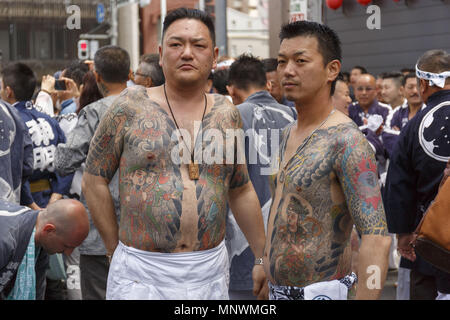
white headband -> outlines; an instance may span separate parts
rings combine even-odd
[[[417,77],[425,80],[429,80],[430,82],[429,81],[430,86],[437,86],[441,88],[444,88],[446,79],[450,77],[450,71],[443,72],[438,74],[430,72],[426,72],[419,69],[417,65],[416,66],[416,75]]]

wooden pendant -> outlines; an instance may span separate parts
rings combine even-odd
[[[280,183],[284,183],[285,177],[285,175],[284,170],[282,170],[279,177],[279,181]]]
[[[189,173],[189,178],[192,180],[198,180],[199,178],[199,165],[191,162],[189,165],[188,169]]]

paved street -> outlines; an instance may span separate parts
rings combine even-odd
[[[388,273],[384,288],[381,295],[380,300],[395,300],[396,298],[396,290],[395,283],[397,280],[397,270],[389,270]]]

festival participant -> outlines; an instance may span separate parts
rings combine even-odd
[[[160,59],[166,80],[163,86],[146,89],[140,86],[125,90],[104,115],[91,144],[83,180],[83,192],[94,221],[104,241],[107,252],[112,257],[107,286],[107,299],[228,299],[229,263],[224,241],[227,200],[239,225],[249,242],[255,257],[261,258],[265,239],[263,221],[257,196],[249,179],[241,143],[233,143],[237,133],[242,131],[242,121],[238,111],[224,96],[205,94],[204,89],[209,74],[216,64],[218,49],[215,45],[214,23],[208,14],[200,10],[181,8],[168,13],[164,22]],[[120,226],[117,222],[110,193],[107,185],[118,168],[120,173]],[[258,295],[266,279],[261,264],[253,269],[254,293]],[[227,140],[227,152],[220,151],[215,148],[223,140]]]

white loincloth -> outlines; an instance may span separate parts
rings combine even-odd
[[[115,251],[111,263],[108,277],[106,299],[113,300],[228,300],[229,272],[229,265],[227,251],[223,240],[217,247],[208,250],[183,253],[161,253],[144,251],[129,247],[120,242]]]
[[[357,281],[357,277],[355,273],[352,273],[339,280],[325,281],[314,283],[304,287],[284,286],[274,285],[269,282],[269,299],[272,300],[347,300],[348,292]]]

